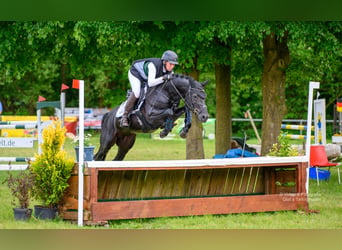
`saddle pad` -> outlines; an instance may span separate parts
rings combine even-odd
[[[125,100],[120,106],[116,114],[117,119],[118,117],[122,117],[122,115],[123,115],[126,102]]]
[[[147,90],[147,89],[146,85],[145,87],[141,88],[141,96],[143,96],[139,98],[138,103],[138,107],[134,110],[140,110],[140,108],[143,103],[145,99],[145,94]],[[122,103],[121,104],[116,114],[116,116],[117,118],[122,117],[127,100]]]

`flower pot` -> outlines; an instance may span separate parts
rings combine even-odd
[[[39,206],[34,206],[34,210],[35,216],[36,218],[45,220],[46,219],[54,219],[56,217],[58,210],[57,208],[53,207],[54,208]]]
[[[93,159],[94,152],[95,146],[84,146],[84,161],[92,161]],[[79,147],[75,147],[76,155],[76,159],[78,163],[79,160]]]
[[[32,209],[28,208],[13,208],[14,216],[15,219],[18,220],[29,220],[31,217],[32,213]]]

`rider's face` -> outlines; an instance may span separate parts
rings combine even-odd
[[[165,63],[165,69],[168,71],[172,71],[175,66],[176,65],[171,63],[167,61]]]

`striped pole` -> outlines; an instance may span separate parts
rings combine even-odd
[[[25,124],[9,125],[0,125],[0,129],[33,129],[37,128],[37,123],[35,124]]]
[[[0,121],[0,125],[13,125],[28,124],[37,124],[37,121]]]
[[[34,159],[35,158],[27,157],[0,157],[0,162],[24,162],[33,161]]]
[[[294,139],[306,139],[306,135],[299,135],[291,134],[290,134],[283,135],[287,138]],[[314,139],[314,136],[309,137],[312,139]]]
[[[307,126],[305,125],[297,125],[285,124],[281,124],[281,129],[296,130],[307,130]],[[314,130],[314,126],[311,126],[311,130]]]

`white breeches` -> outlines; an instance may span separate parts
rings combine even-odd
[[[128,72],[128,76],[129,80],[132,90],[132,91],[137,99],[138,97],[139,99],[140,94],[141,84],[140,80],[136,77],[129,71]]]

